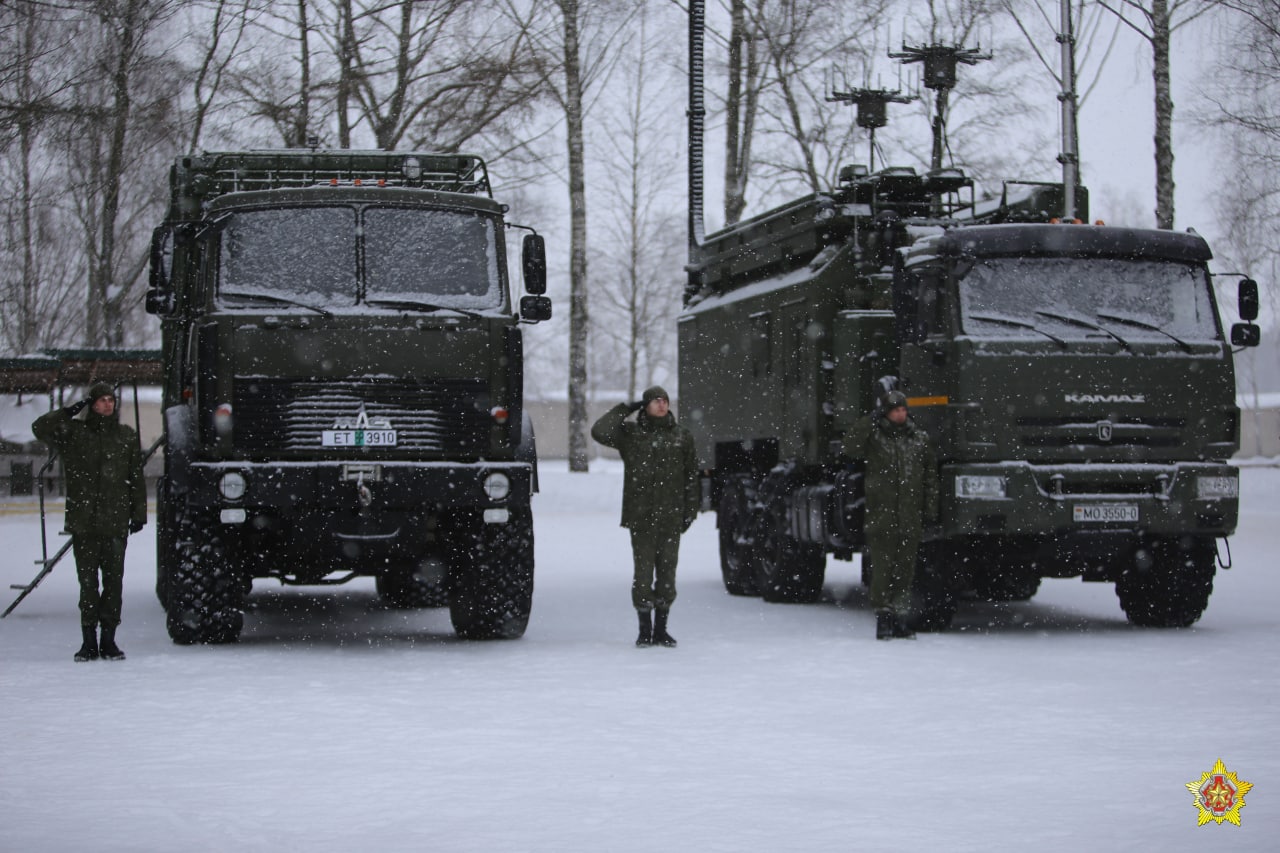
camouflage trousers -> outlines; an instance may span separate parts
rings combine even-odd
[[[870,559],[871,573],[870,599],[875,610],[890,610],[899,615],[906,615],[910,609],[911,595],[920,543],[919,537],[905,537],[892,533],[888,535],[869,536],[863,559]]]
[[[630,531],[634,568],[632,591],[632,601],[636,610],[646,612],[656,608],[662,610],[669,609],[676,597],[676,573],[681,532],[679,526],[657,525],[632,527]]]
[[[79,606],[82,626],[117,627],[121,620],[122,590],[126,537],[77,534],[73,536],[72,545],[80,588]]]

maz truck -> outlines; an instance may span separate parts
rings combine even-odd
[[[408,152],[290,149],[180,156],[171,169],[169,214],[154,235],[147,309],[162,321],[165,468],[158,490],[158,594],[176,644],[233,642],[242,630],[245,599],[256,577],[292,584],[334,584],[369,575],[388,604],[401,607],[448,606],[455,632],[464,639],[521,637],[530,615],[534,574],[531,496],[537,485],[534,433],[523,407],[522,324],[549,319],[543,240],[529,228],[521,249],[525,296],[516,300],[508,276],[507,207],[493,200],[485,164],[479,157]]]

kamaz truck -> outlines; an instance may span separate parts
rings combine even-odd
[[[702,8],[690,4],[690,252],[678,340],[681,421],[693,432],[704,479],[704,508],[717,512],[722,576],[728,593],[805,603],[821,597],[828,555],[848,561],[865,550],[863,460],[843,456],[843,438],[889,389],[904,391],[915,419],[936,442],[942,500],[938,525],[930,523],[916,574],[913,609],[917,628],[948,627],[961,593],[1005,602],[1032,598],[1045,576],[1113,582],[1126,617],[1137,626],[1192,625],[1207,607],[1223,541],[1237,526],[1239,472],[1229,462],[1239,443],[1232,347],[1259,343],[1257,283],[1239,281],[1239,324],[1226,329],[1218,309],[1207,244],[1195,233],[1088,225],[1085,187],[1011,182],[997,199],[976,200],[972,181],[959,170],[845,167],[834,190],[806,196],[708,236],[702,235]],[[861,560],[864,582],[876,570],[873,553]]]
[[[1205,241],[1193,233],[1018,221],[1049,218],[1062,193],[1041,185],[982,214],[991,224],[975,224],[970,181],[957,171],[920,176],[905,168],[869,174],[850,169],[839,191],[805,198],[707,238],[695,251],[679,334],[681,418],[693,430],[718,519],[723,577],[727,591],[779,601],[813,601],[821,594],[827,553],[848,560],[864,546],[861,461],[841,457],[841,438],[888,388],[905,391],[915,419],[936,441],[940,463],[941,524],[922,550],[915,600],[921,628],[948,626],[958,594],[971,590],[990,600],[1026,600],[1045,576],[1115,582],[1121,606],[1135,625],[1186,626],[1206,608],[1218,561],[1217,542],[1235,531],[1239,472],[1227,462],[1239,446],[1231,341],[1256,343],[1258,327],[1242,323],[1228,333],[1218,313]],[[1256,315],[1256,284],[1242,282],[1241,316]]]
[[[169,212],[153,238],[147,310],[162,319],[165,466],[158,490],[158,596],[166,611],[169,635],[177,644],[233,642],[242,630],[246,595],[257,577],[292,584],[334,584],[369,575],[388,605],[402,607],[448,606],[454,629],[463,638],[513,638],[523,635],[530,613],[534,578],[532,496],[537,484],[534,433],[522,404],[522,324],[549,318],[543,240],[529,228],[521,246],[525,296],[516,300],[508,273],[506,207],[493,200],[485,162],[476,156],[313,148],[215,153],[179,157],[171,170]]]

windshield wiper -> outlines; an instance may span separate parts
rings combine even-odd
[[[1157,325],[1146,321],[1134,318],[1121,316],[1098,311],[1097,316],[1102,319],[1111,320],[1136,327],[1151,330],[1164,335],[1175,342],[1186,352],[1192,352],[1193,348],[1188,342],[1176,336]]]
[[[1045,336],[1059,344],[1065,349],[1069,346],[1067,341],[1048,332],[1031,323],[1003,316],[983,314],[968,314],[968,318],[1015,327],[1029,329]]]
[[[443,306],[422,301],[398,299],[366,299],[363,304],[405,310],[417,310],[426,312],[445,311],[453,311],[471,318],[479,319],[481,315],[475,312],[451,306]]]
[[[273,295],[254,293],[227,291],[220,291],[218,296],[223,297],[257,300],[278,304],[285,304],[310,310],[325,316],[332,316],[331,312],[322,308],[306,304],[299,301],[284,297]]]
[[[1034,314],[1059,320],[1077,326],[1091,329],[1102,333],[1114,339],[1127,350],[1131,350],[1130,344],[1116,333],[1087,319],[1048,311],[1036,310]]]

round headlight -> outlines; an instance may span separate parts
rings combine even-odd
[[[219,491],[224,499],[233,501],[241,499],[247,490],[247,482],[244,476],[237,472],[229,472],[223,475],[219,483]]]
[[[510,482],[506,475],[499,473],[492,473],[484,479],[483,487],[486,494],[491,500],[498,501],[503,500],[509,495],[510,489]]]

